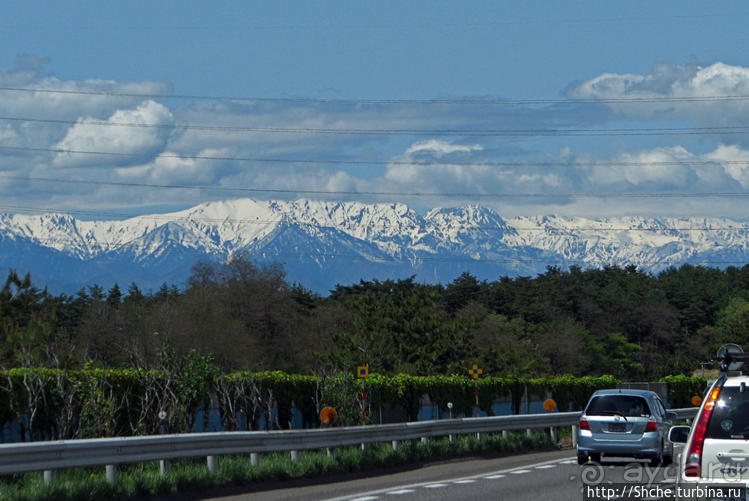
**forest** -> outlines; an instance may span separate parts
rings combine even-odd
[[[371,372],[387,375],[466,375],[471,364],[479,364],[484,375],[529,377],[568,374],[579,376],[608,374],[628,380],[644,380],[672,374],[691,374],[725,342],[749,345],[749,265],[722,270],[686,264],[655,275],[639,271],[636,267],[592,269],[550,267],[536,277],[501,277],[490,283],[464,272],[447,285],[418,283],[413,277],[336,286],[326,297],[287,281],[281,265],[260,266],[239,256],[226,264],[202,263],[194,266],[185,287],[165,284],[157,291],[142,291],[136,283],[106,290],[95,283],[73,295],[54,295],[34,285],[33,278],[11,269],[0,292],[0,368],[37,367],[72,369],[87,367],[115,368],[126,367],[156,368],[165,347],[179,354],[191,352],[210,357],[223,372],[280,370],[290,373],[311,375],[354,370],[357,365],[368,365]]]

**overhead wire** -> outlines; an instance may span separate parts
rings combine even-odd
[[[645,96],[621,98],[607,98],[603,97],[583,98],[572,97],[556,99],[509,99],[487,98],[430,98],[418,99],[414,98],[398,99],[334,98],[288,97],[228,96],[176,94],[138,93],[120,91],[59,89],[26,87],[0,86],[0,91],[31,93],[115,97],[221,101],[303,103],[381,104],[448,105],[523,105],[546,104],[596,104],[660,103],[739,101],[749,100],[749,95],[673,96]]]
[[[749,125],[689,127],[611,128],[564,128],[542,129],[399,129],[395,128],[369,129],[341,128],[283,127],[249,126],[224,126],[183,123],[168,124],[129,122],[116,122],[96,120],[71,120],[0,116],[0,121],[55,124],[64,125],[106,127],[148,128],[176,130],[193,130],[213,132],[250,133],[328,134],[349,135],[419,135],[442,136],[514,137],[537,136],[624,136],[675,135],[705,135],[744,134],[749,133]]]
[[[363,129],[298,128],[218,126],[194,124],[169,124],[123,123],[99,121],[73,121],[19,117],[0,117],[1,120],[84,125],[191,129],[226,132],[274,132],[338,134],[465,134],[487,135],[516,134],[527,135],[591,134],[595,135],[608,134],[612,135],[738,133],[749,133],[749,126],[735,126],[676,128],[583,129],[495,129],[491,130]],[[736,192],[668,193],[450,193],[375,191],[293,190],[190,185],[158,184],[13,176],[0,175],[0,178],[12,180],[174,189],[191,189],[240,192],[286,194],[345,195],[487,198],[614,198],[735,197],[746,197],[749,193]],[[161,158],[278,163],[356,165],[491,166],[509,167],[514,166],[634,166],[747,165],[749,161],[739,160],[705,160],[582,162],[474,162],[399,160],[380,161],[349,159],[304,159],[257,157],[234,157],[210,155],[181,155],[161,154]],[[215,96],[198,96],[155,94],[146,94],[30,88],[0,87],[0,90],[9,91],[134,97],[190,98],[271,101],[450,104],[528,104],[574,102],[676,102],[746,100],[749,96],[717,96],[657,97],[617,99],[504,100],[486,99],[432,99],[364,100],[300,98],[235,98]],[[152,157],[152,155],[53,148],[0,146],[3,150],[126,157]]]
[[[138,187],[168,189],[181,189],[232,192],[287,194],[336,195],[393,196],[447,198],[527,199],[599,198],[738,198],[749,197],[749,192],[669,192],[635,193],[523,193],[427,192],[383,191],[316,190],[308,189],[285,189],[234,187],[198,185],[157,184],[128,182],[88,180],[78,180],[62,178],[48,178],[4,175],[0,175],[0,179],[27,181],[31,180],[36,181],[74,184],[103,185],[123,187]]]
[[[407,159],[377,160],[308,158],[288,158],[253,156],[244,157],[209,155],[194,155],[159,153],[158,158],[197,160],[226,161],[266,163],[297,164],[363,165],[441,166],[496,167],[543,167],[548,166],[571,167],[587,166],[592,167],[603,167],[672,166],[743,165],[749,165],[749,159],[743,160],[732,160],[708,159],[633,161],[628,160],[616,161],[588,161],[584,160],[566,161],[540,161],[536,162],[524,161],[478,161],[466,162],[455,160],[451,161]],[[154,154],[147,154],[81,150],[65,148],[12,146],[0,145],[0,150],[65,154],[95,155],[134,158],[153,158]]]

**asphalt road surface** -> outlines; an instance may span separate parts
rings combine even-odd
[[[676,476],[676,465],[652,469],[647,462],[621,458],[604,459],[601,465],[578,466],[574,449],[491,459],[467,459],[441,463],[394,473],[379,473],[354,479],[341,477],[282,483],[255,488],[264,490],[212,497],[192,498],[215,501],[271,501],[294,500],[346,501],[405,500],[413,501],[470,500],[474,501],[505,500],[529,501],[548,500],[582,500],[583,485],[607,485],[611,483],[624,483],[673,482]]]

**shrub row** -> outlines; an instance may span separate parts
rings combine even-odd
[[[61,439],[187,432],[193,430],[199,409],[219,409],[223,430],[253,429],[262,417],[273,428],[290,427],[292,408],[300,410],[307,426],[317,426],[319,411],[327,405],[337,409],[340,425],[359,424],[364,410],[367,416],[382,408],[398,408],[405,419],[415,420],[419,412],[421,397],[426,393],[441,410],[451,401],[455,415],[472,415],[477,388],[480,408],[491,415],[492,401],[508,398],[515,413],[520,412],[523,399],[554,398],[560,410],[580,410],[594,390],[614,387],[619,381],[612,376],[590,377],[563,376],[531,379],[488,377],[477,380],[462,376],[413,376],[402,374],[388,377],[373,373],[364,383],[347,372],[324,377],[286,374],[282,372],[238,372],[221,376],[211,365],[201,365],[198,361],[167,370],[151,371],[140,369],[103,369],[63,370],[32,368],[0,371],[0,423],[17,422],[23,440]],[[663,379],[669,386],[669,400],[674,407],[689,407],[693,395],[702,395],[706,380],[697,377],[673,376]],[[166,420],[158,420],[159,411],[166,411]]]

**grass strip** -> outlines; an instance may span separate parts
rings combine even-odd
[[[328,456],[326,451],[301,451],[298,462],[292,462],[289,453],[270,453],[261,455],[259,468],[252,467],[249,455],[222,456],[218,458],[218,472],[209,472],[204,458],[183,459],[172,462],[171,471],[162,477],[159,472],[158,461],[120,466],[118,485],[107,484],[103,467],[58,470],[54,484],[46,485],[41,472],[2,477],[0,481],[0,500],[33,501],[86,501],[144,499],[155,496],[201,491],[223,487],[244,486],[266,482],[366,471],[371,469],[416,465],[432,461],[476,455],[507,454],[553,448],[548,434],[540,433],[528,436],[524,433],[510,433],[506,439],[498,434],[482,434],[481,441],[474,435],[456,436],[452,442],[446,438],[430,439],[425,445],[419,441],[402,442],[395,451],[389,443],[370,444],[364,450],[359,447],[336,448],[334,456]]]

